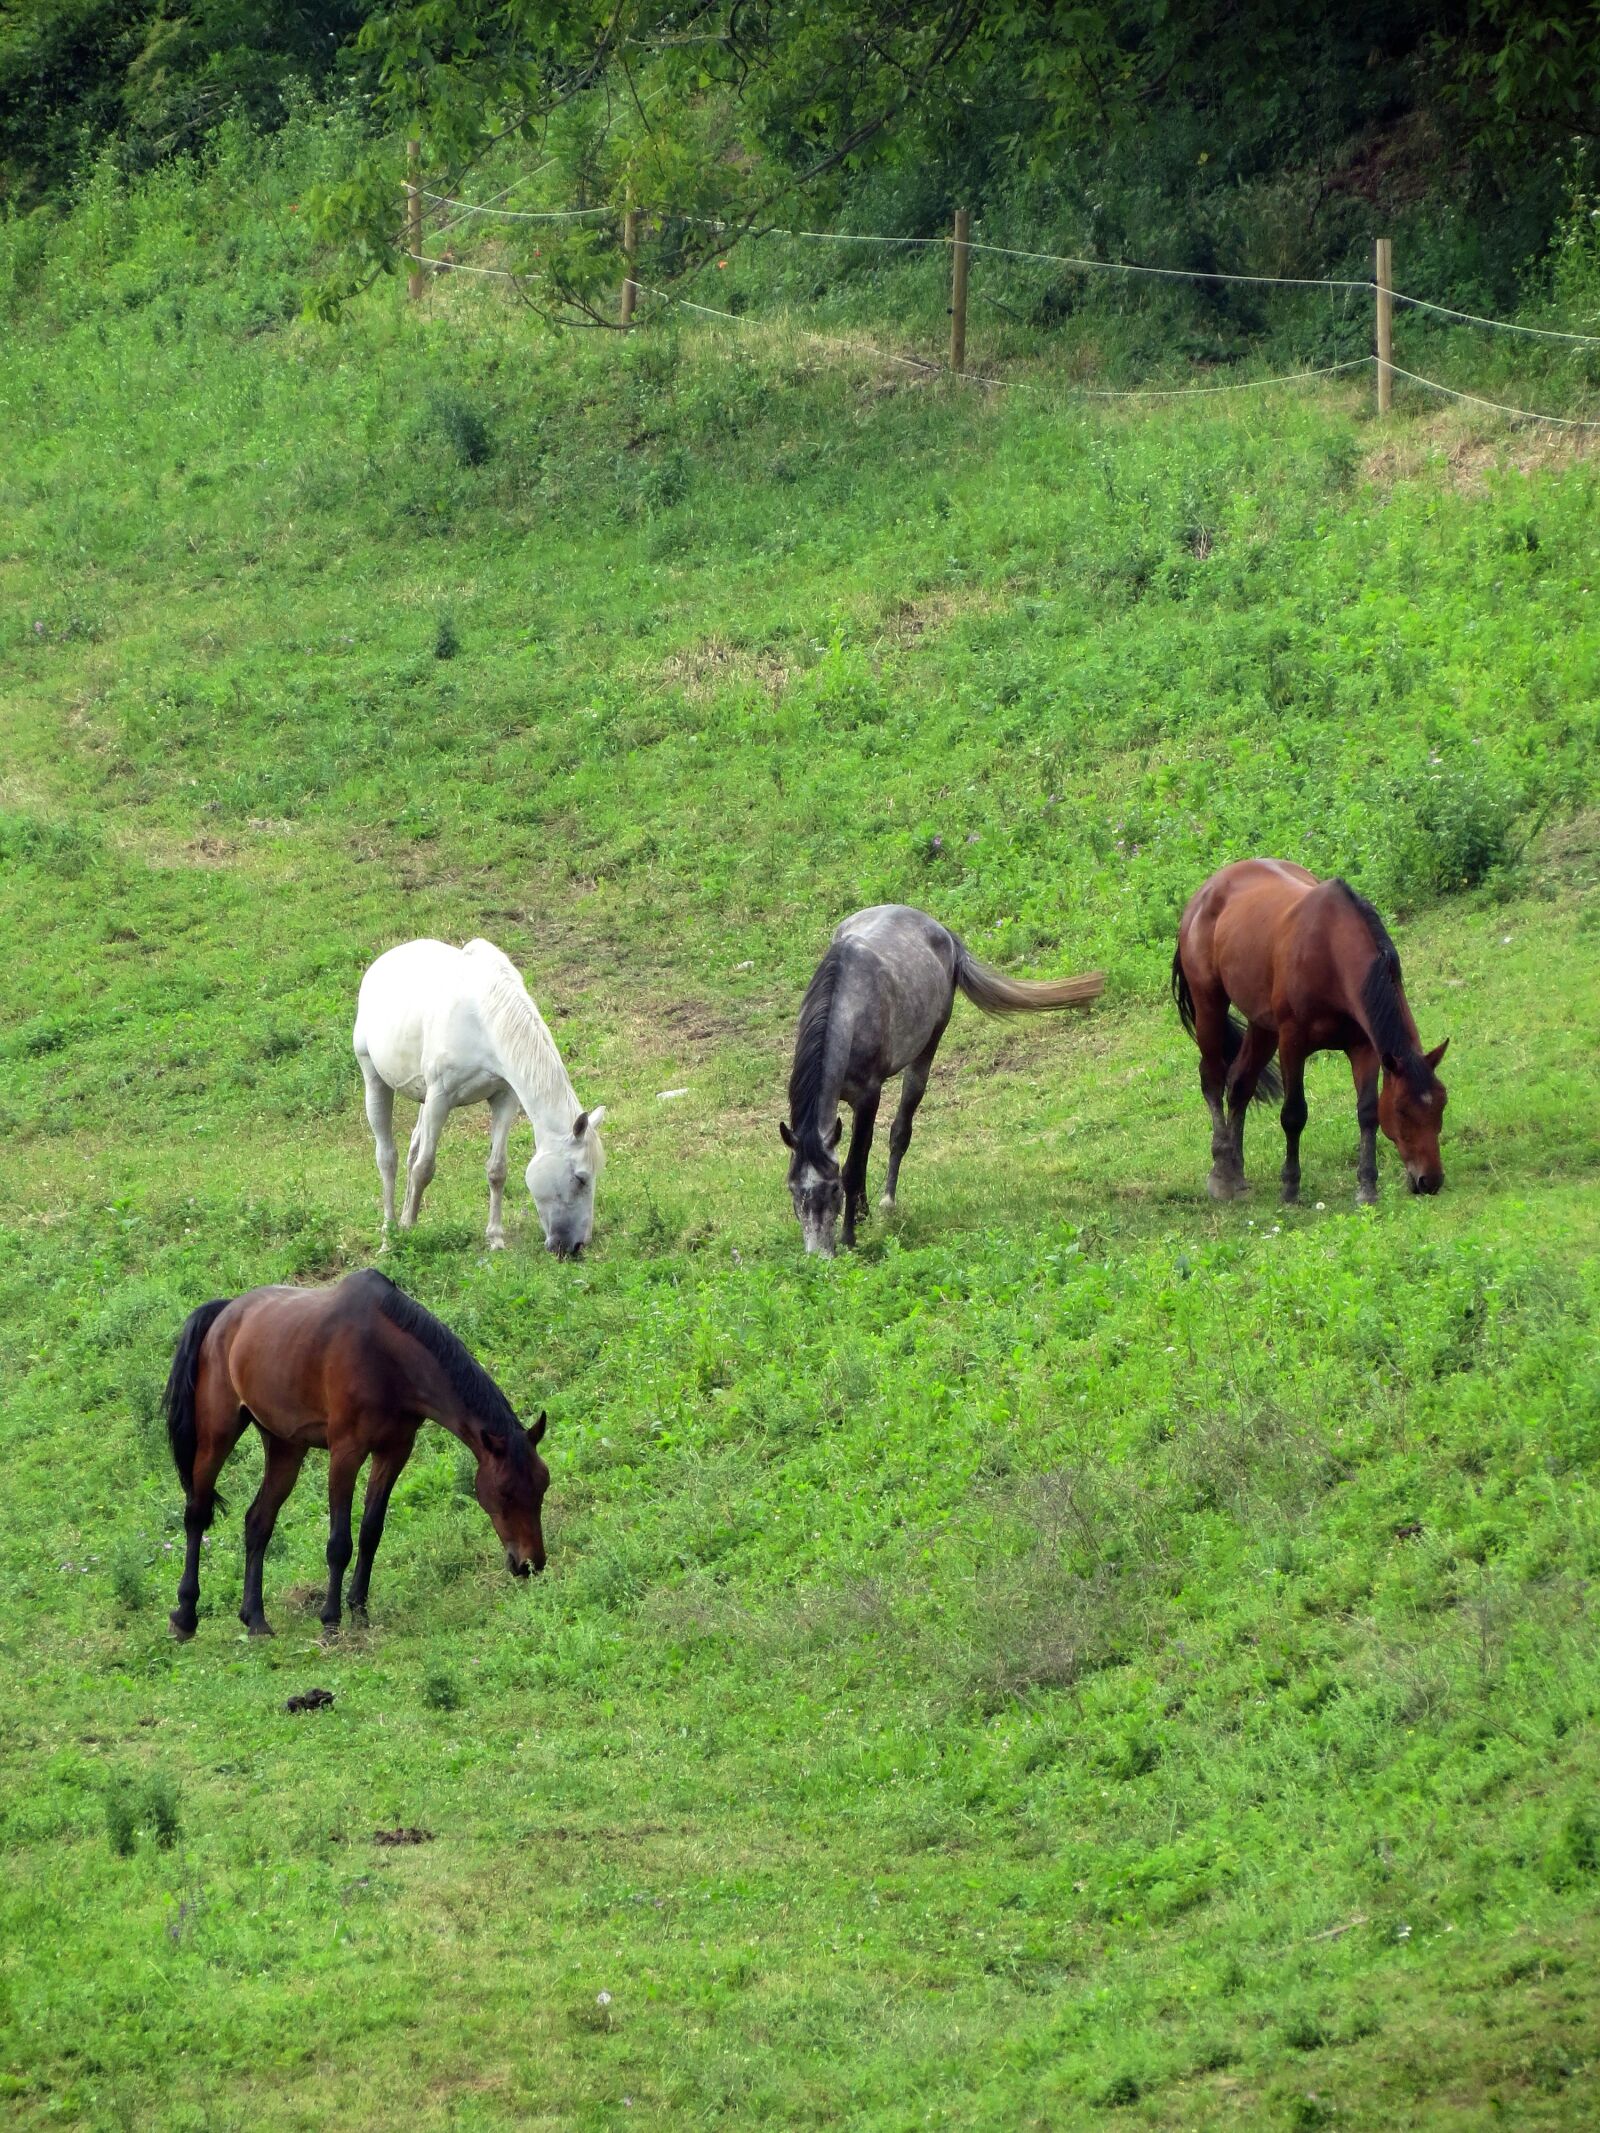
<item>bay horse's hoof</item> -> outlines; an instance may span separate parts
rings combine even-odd
[[[1378,1194],[1375,1187],[1358,1187],[1355,1197],[1357,1206],[1365,1206],[1376,1205],[1378,1200]]]
[[[253,1638],[272,1637],[275,1633],[269,1623],[264,1619],[254,1621],[241,1617],[249,1635]]]
[[[896,1204],[895,1199],[888,1193],[880,1197],[878,1204],[880,1212],[892,1212]]]
[[[197,1624],[185,1620],[174,1610],[169,1615],[169,1624],[175,1637],[180,1641],[189,1641],[195,1636]]]
[[[1229,1201],[1245,1197],[1249,1191],[1248,1183],[1242,1178],[1213,1172],[1208,1179],[1208,1192],[1214,1200]]]

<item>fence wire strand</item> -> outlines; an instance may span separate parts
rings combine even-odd
[[[1592,432],[1600,432],[1600,420],[1555,415],[1525,409],[1459,390],[1390,362],[1387,366],[1392,374],[1451,399],[1521,420]]]
[[[1005,246],[968,238],[966,250],[1035,264],[1192,282],[1325,290],[1330,292],[1377,294],[1379,286],[1371,279],[1289,277],[1174,268],[1092,259]],[[1072,386],[1058,388],[1070,398],[1112,401],[1196,397],[1269,389],[1345,374],[1380,362],[1376,355],[1366,354],[1327,365],[1269,377],[1205,385],[1113,389]],[[951,375],[988,388],[1048,390],[1036,381],[991,376],[968,370],[953,372],[928,358],[902,355],[870,341],[848,339],[788,322],[807,339],[934,375]],[[1514,419],[1587,432],[1600,432],[1600,420],[1530,410],[1455,388],[1390,361],[1388,373],[1446,398]],[[1600,346],[1600,336],[1486,317],[1391,289],[1393,303],[1467,324],[1575,346]],[[616,214],[608,207],[539,211],[504,209],[495,204],[526,180],[516,180],[486,203],[469,203],[419,187],[422,197],[443,206],[463,209],[458,221],[477,215],[499,220],[535,223],[568,222]],[[953,249],[956,239],[772,227],[750,231],[752,236],[904,249]],[[404,256],[422,267],[518,284],[532,283],[544,277],[408,252]],[[687,311],[744,327],[764,323],[630,278],[640,293]],[[660,218],[720,232],[739,227],[719,218],[667,212]]]
[[[1378,286],[1371,278],[1286,276],[1164,266],[1060,254],[998,244],[977,238],[965,239],[966,250],[1082,272],[1115,273],[1189,282],[1310,289],[1375,294]],[[1395,304],[1488,329],[1581,346],[1600,346],[1600,335],[1504,320],[1452,307],[1393,288],[1389,293]],[[956,240],[947,234],[929,237],[802,229],[774,225],[750,230],[752,236],[891,248],[952,249]],[[555,222],[580,220],[595,216],[617,217],[618,211],[609,207],[530,211],[499,208],[495,203],[526,180],[516,180],[487,203],[470,203],[422,188],[422,196],[440,205],[461,210],[463,219],[476,215],[513,221]],[[741,228],[727,219],[663,210],[660,219],[688,224],[721,233]]]

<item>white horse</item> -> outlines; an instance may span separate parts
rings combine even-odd
[[[513,963],[492,943],[478,938],[460,949],[424,938],[388,950],[369,967],[362,981],[353,1036],[382,1183],[385,1233],[393,1220],[397,1160],[392,1124],[394,1094],[402,1093],[422,1105],[410,1143],[401,1228],[415,1226],[423,1193],[434,1174],[437,1143],[451,1109],[486,1100],[491,1115],[488,1245],[503,1249],[502,1198],[510,1133],[520,1109],[532,1123],[536,1152],[525,1173],[549,1251],[562,1258],[577,1256],[592,1235],[595,1187],[604,1159],[597,1130],[605,1111],[580,1107],[553,1039]]]

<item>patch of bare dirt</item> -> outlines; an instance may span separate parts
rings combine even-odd
[[[117,840],[130,850],[142,847],[146,863],[155,871],[175,871],[187,868],[216,870],[228,867],[234,863],[239,846],[232,840],[211,834],[204,834],[181,841],[133,833]]]
[[[786,688],[793,671],[772,649],[741,646],[718,634],[668,657],[659,668],[660,679],[680,689],[688,702],[701,704],[732,685],[757,686],[776,698]]]
[[[993,588],[979,586],[944,587],[917,597],[900,599],[882,613],[878,625],[883,641],[898,648],[915,643],[931,631],[946,626],[960,616],[993,610],[998,603]]]

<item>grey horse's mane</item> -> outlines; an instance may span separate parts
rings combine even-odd
[[[830,946],[810,981],[801,1008],[789,1088],[789,1119],[799,1147],[807,1160],[821,1167],[833,1160],[824,1146],[816,1113],[824,1095],[829,1029],[843,960],[838,943]]]

